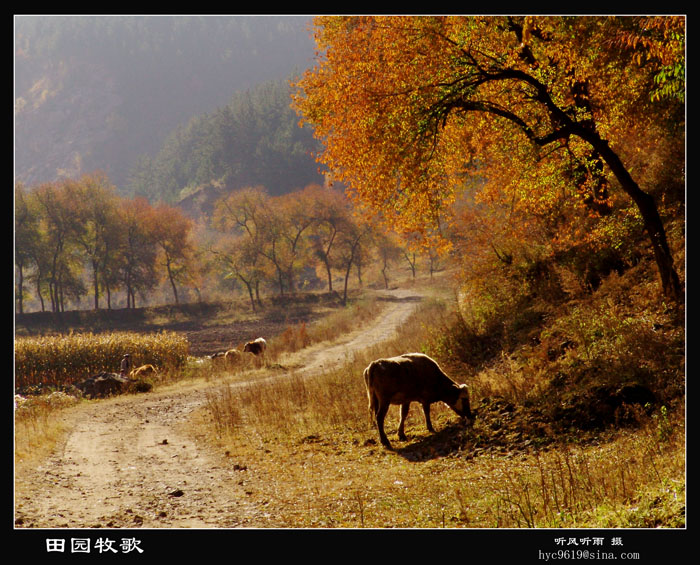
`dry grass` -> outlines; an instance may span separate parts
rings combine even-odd
[[[40,461],[50,453],[64,436],[68,428],[64,417],[67,409],[79,403],[76,398],[59,392],[27,399],[20,397],[15,399],[15,423],[14,434],[15,464],[18,468],[24,466],[33,466],[35,462]]]
[[[314,324],[290,326],[277,338],[270,340],[270,354],[263,360],[248,354],[244,356],[242,362],[233,366],[213,364],[209,360],[189,358],[184,362],[188,344],[184,338],[171,332],[159,332],[145,335],[128,332],[113,332],[105,334],[77,333],[61,336],[15,337],[16,385],[38,384],[53,387],[66,383],[67,375],[86,375],[109,366],[117,367],[124,352],[140,352],[135,358],[137,364],[152,363],[170,370],[159,371],[157,379],[151,379],[154,386],[174,386],[203,379],[214,383],[231,378],[246,379],[265,376],[281,354],[295,351],[318,342],[330,341],[343,333],[351,331],[381,311],[382,307],[372,296],[355,300],[341,310],[333,310]],[[69,429],[64,417],[65,409],[78,401],[73,397],[57,392],[16,399],[15,414],[15,461],[18,466],[40,460],[51,452]],[[221,412],[216,414],[217,425],[223,430],[230,428],[236,421],[235,404],[224,396]],[[216,405],[210,403],[210,409],[217,410]]]
[[[277,390],[289,417],[276,425],[269,409],[248,420],[246,414],[255,412],[242,402],[254,400],[254,395],[233,393],[229,399],[238,415],[227,428],[219,427],[218,443],[233,465],[246,469],[245,480],[251,497],[267,508],[270,527],[432,528],[451,527],[501,528],[540,527],[684,527],[685,501],[684,426],[678,420],[662,424],[669,427],[663,438],[655,419],[648,419],[639,432],[608,433],[596,442],[578,446],[566,443],[548,449],[471,457],[463,451],[442,452],[440,442],[432,442],[416,412],[408,424],[409,443],[395,442],[397,452],[386,451],[373,440],[377,432],[367,424],[364,399],[355,390],[344,411],[335,403],[318,404],[336,409],[306,411],[311,404],[302,404],[296,410],[287,395],[294,388],[294,397],[321,402],[320,396],[311,394],[315,386],[301,387],[298,383]],[[448,412],[433,409],[438,431],[454,419]],[[396,426],[396,413],[386,428]],[[479,425],[473,433],[489,433]]]
[[[277,371],[292,368],[296,364],[295,354],[311,346],[332,342],[341,336],[346,335],[356,330],[381,313],[385,305],[371,293],[357,298],[344,307],[332,310],[325,310],[321,318],[309,324],[304,322],[297,324],[287,325],[280,334],[267,340],[267,348],[264,356],[257,357],[246,352],[242,355],[239,362],[230,365],[222,361],[212,363],[205,359],[190,358],[186,369],[183,373],[190,377],[200,377],[210,380],[246,380],[269,377],[269,370]]]
[[[685,526],[685,425],[682,409],[669,410],[661,403],[650,413],[636,412],[633,427],[610,427],[585,434],[574,429],[558,435],[546,428],[544,438],[533,436],[516,448],[499,419],[483,410],[472,428],[465,428],[448,408],[433,404],[432,415],[437,434],[427,433],[419,409],[413,407],[406,425],[408,442],[396,442],[397,409],[391,409],[386,426],[396,450],[389,451],[380,446],[368,417],[362,370],[373,358],[418,350],[436,357],[455,380],[468,383],[473,391],[472,405],[480,407],[484,397],[500,396],[520,406],[531,405],[547,392],[555,369],[570,376],[566,386],[582,384],[593,366],[604,378],[613,379],[612,369],[625,369],[620,378],[659,373],[663,377],[682,374],[682,338],[663,307],[653,310],[635,307],[635,301],[648,302],[640,293],[629,293],[621,280],[610,279],[595,298],[587,299],[588,319],[572,306],[537,329],[538,342],[506,336],[511,347],[476,368],[458,360],[452,308],[439,300],[428,301],[406,325],[395,340],[361,354],[345,366],[309,379],[279,366],[279,355],[265,367],[248,366],[239,372],[189,367],[181,376],[216,380],[204,409],[194,415],[190,428],[199,438],[206,435],[237,474],[252,503],[264,510],[261,527],[362,528],[681,527]],[[366,304],[362,313],[349,309],[332,315],[318,327],[297,325],[270,346],[279,351],[294,351],[313,342],[329,341],[353,328],[353,322],[377,312],[374,304]],[[43,407],[16,419],[16,452],[19,458],[35,452],[44,454],[61,433],[60,411]],[[533,414],[513,412],[515,434],[528,433]],[[551,356],[547,350],[573,335],[577,344]],[[254,376],[267,377],[276,370],[274,382],[262,379],[246,386],[237,381]],[[612,300],[612,296],[627,296],[626,302]]]
[[[492,419],[478,419],[473,429],[464,429],[448,409],[433,404],[433,418],[438,434],[427,433],[420,411],[414,407],[407,423],[408,442],[394,442],[395,452],[380,447],[368,418],[362,371],[372,358],[425,348],[430,355],[445,345],[440,338],[451,314],[444,304],[431,302],[418,313],[396,340],[358,358],[344,367],[308,380],[294,374],[269,383],[224,388],[210,395],[207,410],[197,417],[213,431],[212,440],[234,465],[244,469],[250,497],[265,507],[269,527],[430,528],[455,527],[488,528],[557,527],[684,527],[685,521],[685,429],[682,412],[659,408],[651,415],[636,413],[637,427],[617,430],[612,427],[595,434],[552,436],[543,448],[507,449],[497,442]],[[502,392],[515,400],[527,397],[542,384],[540,369],[524,368],[508,358],[477,374],[447,370],[455,380],[480,383],[472,404],[477,404],[482,393]],[[386,424],[391,438],[399,416],[393,408]],[[510,375],[504,380],[500,371],[507,365]],[[474,451],[475,444],[488,447]]]
[[[373,295],[366,295],[355,300],[339,310],[334,311],[315,322],[310,324],[303,323],[289,326],[278,336],[270,340],[270,353],[274,362],[283,353],[293,353],[314,344],[333,341],[337,338],[353,331],[378,315],[383,310],[383,303]]]
[[[658,527],[684,527],[685,489],[684,425],[680,417],[678,421],[662,423],[668,427],[662,440],[657,423],[653,418],[644,420],[640,429],[633,433],[626,431],[614,434],[605,442],[580,446],[565,444],[543,452],[535,452],[513,460],[497,459],[491,460],[478,488],[488,495],[480,497],[481,505],[465,497],[463,506],[470,507],[473,515],[498,527]],[[649,493],[657,493],[657,506],[642,510],[641,505]],[[664,507],[662,496],[668,496],[670,506]]]
[[[71,333],[67,335],[56,335],[25,337],[16,337],[14,344],[15,378],[15,387],[44,386],[57,387],[61,385],[73,383],[101,371],[118,371],[124,353],[130,353],[135,367],[146,364],[152,364],[161,370],[170,370],[179,368],[185,363],[188,347],[187,339],[173,332],[161,332],[149,334],[141,334],[133,332],[111,332],[103,334],[81,333]]]

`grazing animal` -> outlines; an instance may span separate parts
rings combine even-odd
[[[212,362],[218,365],[224,362],[225,360],[225,352],[218,352],[209,356]]]
[[[143,365],[131,371],[128,378],[135,379],[139,379],[147,376],[151,376],[156,374],[157,372],[156,368],[151,364],[146,364],[148,365]]]
[[[397,404],[401,406],[398,434],[399,439],[406,440],[404,426],[411,402],[418,402],[422,405],[428,431],[434,432],[430,417],[430,404],[441,401],[463,418],[473,419],[466,385],[459,385],[448,377],[434,360],[424,354],[410,353],[394,357],[375,360],[365,369],[363,375],[368,394],[370,416],[375,420],[381,442],[386,448],[392,448],[384,430],[384,419],[391,404]]]
[[[245,344],[243,351],[252,353],[255,355],[260,355],[264,354],[267,346],[265,339],[261,337],[256,339]]]
[[[235,366],[240,362],[242,357],[241,352],[236,349],[230,349],[224,353],[224,358],[227,366]]]

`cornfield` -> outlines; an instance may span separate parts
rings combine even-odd
[[[102,371],[118,372],[121,360],[126,352],[131,355],[133,368],[145,364],[152,364],[161,370],[173,369],[184,365],[187,358],[189,344],[186,338],[173,332],[161,332],[153,334],[142,334],[130,332],[114,332],[105,334],[79,333],[57,336],[22,337],[15,339],[15,388],[21,388],[31,386],[57,386],[71,384]]]

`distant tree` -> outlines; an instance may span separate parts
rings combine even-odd
[[[276,197],[272,199],[274,214],[269,224],[273,224],[278,228],[283,228],[281,232],[283,248],[279,252],[287,281],[286,286],[293,294],[296,290],[296,278],[300,269],[309,264],[310,247],[307,236],[317,219],[314,212],[318,186],[309,185],[304,189]]]
[[[77,298],[85,291],[78,277],[83,263],[77,252],[76,243],[73,237],[76,225],[75,203],[71,180],[65,180],[59,183],[45,183],[37,187],[34,192],[39,208],[42,226],[42,230],[45,234],[45,249],[46,271],[49,295],[53,312],[63,311],[65,307],[65,299],[69,297]]]
[[[416,278],[417,260],[417,254],[415,250],[407,249],[403,249],[403,257],[408,264],[408,267],[411,272],[412,278],[414,279]]]
[[[265,186],[277,196],[299,187],[321,180],[311,154],[318,147],[309,128],[298,128],[298,118],[289,105],[290,86],[287,80],[266,83],[250,90],[236,93],[228,104],[210,113],[198,115],[172,130],[155,157],[141,156],[129,173],[128,190],[133,194],[146,195],[151,199],[174,203],[188,190],[216,179],[223,179],[227,186],[236,189],[257,185]]]
[[[362,252],[363,246],[366,240],[370,239],[372,232],[372,226],[367,222],[363,221],[359,221],[348,225],[346,229],[340,235],[338,245],[338,264],[344,271],[344,284],[342,300],[343,304],[347,303],[349,279],[352,267],[355,266]]]
[[[221,262],[229,264],[232,273],[240,278],[241,274],[251,285],[255,284],[256,295],[259,302],[259,283],[266,278],[266,271],[262,265],[263,247],[266,239],[265,226],[268,216],[269,196],[262,186],[245,188],[231,193],[219,199],[215,204],[211,223],[213,228],[230,236],[237,243],[226,247],[232,255],[229,259],[221,258]],[[226,253],[226,249],[214,249],[221,254]]]
[[[186,281],[193,267],[192,260],[192,247],[189,235],[192,228],[192,222],[178,209],[161,203],[153,209],[153,222],[149,227],[148,233],[159,249],[162,263],[173,292],[175,303],[179,305],[179,299],[176,282]]]
[[[402,246],[396,235],[390,232],[385,232],[377,235],[376,244],[377,253],[381,263],[381,273],[384,281],[385,289],[389,290],[389,281],[388,272],[390,265],[394,263],[401,257],[402,251]]]
[[[315,221],[313,200],[314,190],[308,189],[277,197],[270,197],[262,186],[235,191],[220,199],[216,204],[212,224],[217,229],[235,235],[243,235],[249,240],[246,245],[248,251],[245,255],[251,264],[254,258],[253,249],[265,264],[256,263],[256,272],[274,283],[280,296],[295,291],[295,280],[299,270],[305,263],[308,251],[308,243],[305,236]]]
[[[223,269],[225,279],[236,279],[243,284],[248,294],[252,311],[255,312],[262,303],[259,292],[259,284],[262,278],[262,270],[260,266],[261,257],[252,239],[244,235],[234,236],[227,234],[216,242],[210,249],[216,260]]]
[[[32,265],[35,261],[41,244],[41,235],[39,231],[39,217],[36,202],[26,190],[22,183],[16,183],[14,196],[15,206],[14,215],[15,227],[14,231],[15,237],[15,263],[17,271],[16,291],[18,314],[24,314],[25,279]]]
[[[350,202],[342,192],[331,188],[316,187],[315,190],[313,215],[315,219],[310,236],[312,248],[315,255],[320,261],[327,278],[328,292],[333,292],[333,283],[332,268],[336,262],[335,256],[341,234],[348,230],[352,224],[351,215],[352,211]]]
[[[124,235],[123,247],[118,257],[115,274],[124,286],[127,297],[127,308],[136,308],[136,292],[143,293],[153,288],[158,280],[156,264],[157,256],[156,244],[150,236],[150,228],[156,220],[155,213],[145,198],[137,197],[133,199],[125,199],[120,202],[118,216],[121,230]]]
[[[109,263],[114,260],[114,255],[120,245],[119,239],[122,235],[117,212],[118,206],[118,199],[115,188],[110,184],[106,176],[100,172],[90,175],[85,175],[78,180],[67,184],[71,199],[74,203],[75,220],[72,227],[72,234],[77,244],[84,251],[84,257],[92,272],[92,280],[95,311],[99,308],[100,282],[107,283],[112,280],[106,276],[107,270],[113,266]]]

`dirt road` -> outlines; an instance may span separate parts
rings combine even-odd
[[[222,459],[183,430],[189,415],[205,402],[207,388],[215,385],[199,382],[191,385],[140,395],[130,395],[84,404],[67,413],[72,431],[63,445],[39,467],[26,472],[15,479],[15,526],[21,528],[82,528],[91,527],[114,528],[221,528],[262,526],[264,511],[248,500],[240,469]],[[346,336],[331,346],[309,347],[298,360],[299,372],[310,374],[330,365],[343,362],[357,351],[391,337],[393,332],[413,311],[420,301],[419,294],[411,291],[395,291],[383,312],[371,326]]]

